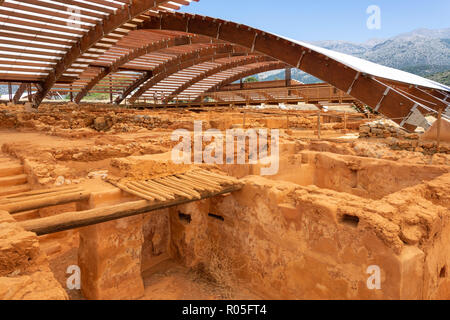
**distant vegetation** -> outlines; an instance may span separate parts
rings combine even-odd
[[[258,78],[254,76],[251,76],[246,78],[242,81],[245,83],[258,82],[259,80]]]
[[[90,93],[86,95],[84,99],[89,100],[108,100],[110,99],[110,95],[107,93]]]
[[[448,71],[436,73],[429,76],[427,76],[427,78],[440,83],[450,86],[450,70],[448,70]]]

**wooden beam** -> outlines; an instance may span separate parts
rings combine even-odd
[[[213,61],[216,59],[231,57],[235,53],[236,47],[228,44],[224,45],[220,45],[203,49],[197,49],[170,60],[162,64],[153,70],[155,76],[141,86],[129,99],[133,103],[148,90],[159,82],[176,73],[187,68],[209,61]],[[129,89],[125,90],[129,92]]]
[[[162,63],[155,68],[153,70],[137,80],[124,90],[123,94],[118,97],[115,101],[115,104],[119,104],[125,99],[134,91],[138,89],[129,100],[132,104],[151,87],[171,75],[177,72],[200,63],[220,58],[228,57],[236,51],[237,47],[227,44],[213,44],[206,48],[194,48],[187,52]]]
[[[112,206],[97,208],[85,211],[71,212],[64,213],[48,217],[21,222],[18,224],[28,231],[34,232],[38,235],[44,235],[87,226],[136,215],[189,203],[197,200],[183,198],[170,201],[153,203],[145,200],[124,203]],[[210,198],[215,196],[237,191],[241,189],[242,184],[226,187],[220,191],[206,193],[202,194],[202,199]]]
[[[259,62],[266,62],[270,61],[274,62],[273,59],[265,56],[257,55],[250,56],[243,56],[241,60],[233,60],[229,62],[226,62],[218,66],[201,73],[197,76],[190,79],[184,83],[173,92],[172,92],[170,97],[166,98],[162,103],[168,103],[171,98],[176,96],[195,84],[205,79],[221,72],[235,68],[241,66],[243,66]]]
[[[0,210],[5,210],[12,214],[23,211],[27,211],[52,206],[73,202],[85,200],[89,199],[90,195],[90,192],[82,191],[73,193],[53,195],[46,197],[15,202],[3,204],[0,205]]]
[[[260,73],[279,69],[283,68],[287,65],[285,63],[277,61],[273,62],[268,62],[265,64],[251,69],[247,69],[241,72],[242,73],[235,74],[223,80],[217,84],[212,88],[202,93],[202,94],[215,91],[219,91],[221,87],[225,86],[233,82],[246,77],[249,76]],[[199,100],[197,98],[195,101]]]
[[[13,98],[13,103],[15,104],[19,103],[20,99],[27,88],[28,84],[26,83],[21,83],[21,84],[17,90]]]
[[[182,46],[187,45],[192,43],[192,38],[197,36],[187,35],[180,36],[176,36],[170,39],[166,39],[154,42],[149,43],[145,43],[142,47],[137,48],[129,52],[112,63],[111,66],[106,67],[95,77],[89,81],[83,89],[79,92],[75,98],[75,103],[79,103],[91,89],[92,89],[104,78],[111,73],[117,72],[122,66],[131,61],[140,57],[148,54],[165,48],[169,48],[177,46]],[[198,38],[194,43],[201,43]]]
[[[285,71],[285,86],[287,87],[291,85],[292,73],[291,68],[286,68]]]
[[[167,0],[132,0],[130,3],[110,14],[100,21],[81,37],[64,55],[53,68],[34,97],[34,107],[37,107],[43,100],[54,85],[72,65],[79,58],[106,36],[130,21],[151,9],[168,2]]]
[[[213,18],[183,13],[162,13],[155,17],[151,17],[142,23],[141,28],[179,31],[202,35],[239,45],[258,53],[270,56],[292,67],[302,70],[330,84],[373,108],[374,110],[399,123],[405,123],[404,119],[410,115],[412,109],[415,108],[422,112],[422,104],[404,95],[393,87],[383,83],[370,74],[364,74],[353,68],[329,57],[318,51],[275,35],[240,24]],[[407,124],[403,126],[409,130],[414,130],[415,126]]]
[[[12,86],[11,82],[8,82],[8,91],[9,101],[11,102],[13,97],[12,94]]]

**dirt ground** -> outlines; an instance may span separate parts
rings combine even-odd
[[[268,179],[281,183],[280,190],[291,188],[291,183],[308,188],[312,186],[321,192],[340,192],[348,202],[360,201],[361,206],[366,205],[366,201],[386,199],[391,195],[418,186],[425,181],[431,181],[450,172],[450,156],[444,144],[440,152],[433,152],[433,141],[429,148],[413,136],[397,137],[385,132],[380,136],[366,134],[360,138],[360,127],[378,119],[368,119],[366,115],[351,113],[347,107],[345,115],[337,108],[321,115],[319,132],[317,111],[290,110],[285,114],[277,110],[244,110],[234,109],[212,110],[128,110],[110,107],[86,106],[80,107],[68,104],[63,106],[43,105],[35,112],[27,112],[20,106],[10,107],[0,106],[0,140],[3,156],[19,160],[23,165],[30,190],[66,185],[76,185],[91,190],[113,187],[106,181],[117,178],[150,176],[154,174],[172,173],[180,168],[166,164],[171,150],[178,142],[171,139],[172,131],[179,129],[185,129],[192,133],[195,120],[203,120],[203,130],[214,129],[260,128],[280,130],[280,169],[278,175]],[[266,297],[261,292],[257,294],[244,285],[231,286],[219,282],[207,272],[186,264],[182,260],[169,257],[143,272],[144,292],[142,299],[260,299]],[[65,288],[67,266],[78,264],[78,231],[40,238],[42,248],[49,258],[51,269],[59,283]],[[254,175],[257,167],[217,165],[212,167],[240,179]],[[50,208],[36,213],[40,217],[76,210],[73,206]],[[160,163],[159,167],[133,165],[141,157],[153,157]],[[71,299],[85,299],[80,290],[66,290]],[[389,176],[390,185],[374,182],[383,175]],[[367,176],[359,175],[356,182],[356,172],[364,172]],[[167,248],[173,239],[165,239]]]
[[[242,287],[228,287],[216,282],[210,277],[202,272],[190,269],[181,265],[175,261],[169,259],[163,261],[142,273],[144,282],[145,292],[141,300],[220,300],[224,299],[229,300],[257,300],[263,298],[253,293]],[[50,261],[50,267],[59,283],[65,288],[67,279],[70,274],[65,273],[68,266],[77,264],[77,248],[71,250],[59,255]],[[65,289],[71,300],[84,300],[81,290],[73,289]]]

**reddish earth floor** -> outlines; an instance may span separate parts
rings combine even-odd
[[[422,139],[420,133],[407,133],[391,123],[358,114],[333,111],[321,117],[318,131],[318,113],[313,111],[248,110],[128,110],[113,108],[42,105],[38,112],[26,112],[21,106],[0,108],[0,195],[0,204],[10,202],[5,196],[14,192],[76,186],[91,194],[89,199],[15,213],[0,212],[0,223],[4,224],[4,236],[0,235],[1,248],[20,248],[14,254],[8,253],[0,266],[0,297],[18,298],[87,299],[365,299],[423,299],[450,298],[448,239],[450,224],[450,145]],[[140,200],[134,196],[115,187],[117,182],[140,181],[187,171],[194,167],[239,178],[243,186],[240,191],[132,217],[39,237],[18,227],[19,222]],[[192,134],[195,120],[203,120],[203,130],[214,128],[223,131],[240,128],[279,129],[279,168],[273,176],[260,176],[262,162],[240,165],[204,164],[197,166],[170,162],[172,149],[178,142],[170,138],[175,129],[185,129]],[[381,265],[384,290],[373,292],[365,287],[367,266]],[[79,264],[82,271],[83,290],[67,290],[67,267]],[[250,148],[248,141],[243,148],[247,161]]]

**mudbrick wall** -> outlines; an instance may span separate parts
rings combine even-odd
[[[0,300],[37,299],[68,299],[66,292],[57,281],[54,276],[49,267],[46,255],[40,250],[38,238],[35,233],[27,232],[18,226],[16,222],[8,212],[0,211]]]
[[[319,187],[352,194],[365,198],[380,199],[399,190],[419,184],[423,181],[429,181],[445,173],[449,172],[449,168],[444,166],[398,163],[386,160],[360,157],[323,152],[307,151],[303,151],[280,160],[280,169],[278,174],[270,178],[272,179],[290,181],[304,186],[315,185]]]
[[[445,174],[433,180],[399,191],[378,200],[373,200],[311,186],[305,187],[290,183],[273,181],[255,176],[245,178],[245,188],[240,192],[171,209],[171,254],[190,267],[199,268],[208,272],[219,281],[232,283],[237,281],[265,297],[279,299],[407,299],[450,298],[450,282],[447,275],[450,261],[446,248],[449,240],[450,218],[450,174]],[[377,265],[381,270],[381,290],[370,290],[367,286],[367,267]]]
[[[366,198],[379,199],[399,190],[432,180],[450,171],[449,166],[402,163],[389,160],[334,153],[327,149],[318,151],[302,150],[288,153],[293,150],[288,150],[286,143],[282,148],[286,149],[286,155],[279,160],[279,170],[277,174],[268,177],[273,180],[286,181],[304,186],[315,185],[319,187],[347,193]],[[221,169],[235,176],[242,177],[249,175],[259,175],[261,165],[248,165],[222,165]]]
[[[80,229],[80,245],[78,251],[78,261],[81,271],[81,288],[85,298],[101,300],[114,299],[138,299],[144,295],[144,283],[142,277],[142,272],[161,260],[167,258],[169,235],[168,210],[161,210],[86,227]],[[92,194],[89,202],[85,204],[85,209],[117,204],[125,200],[136,200],[136,198],[126,198],[123,192],[116,188],[111,188],[110,190],[100,191]]]

